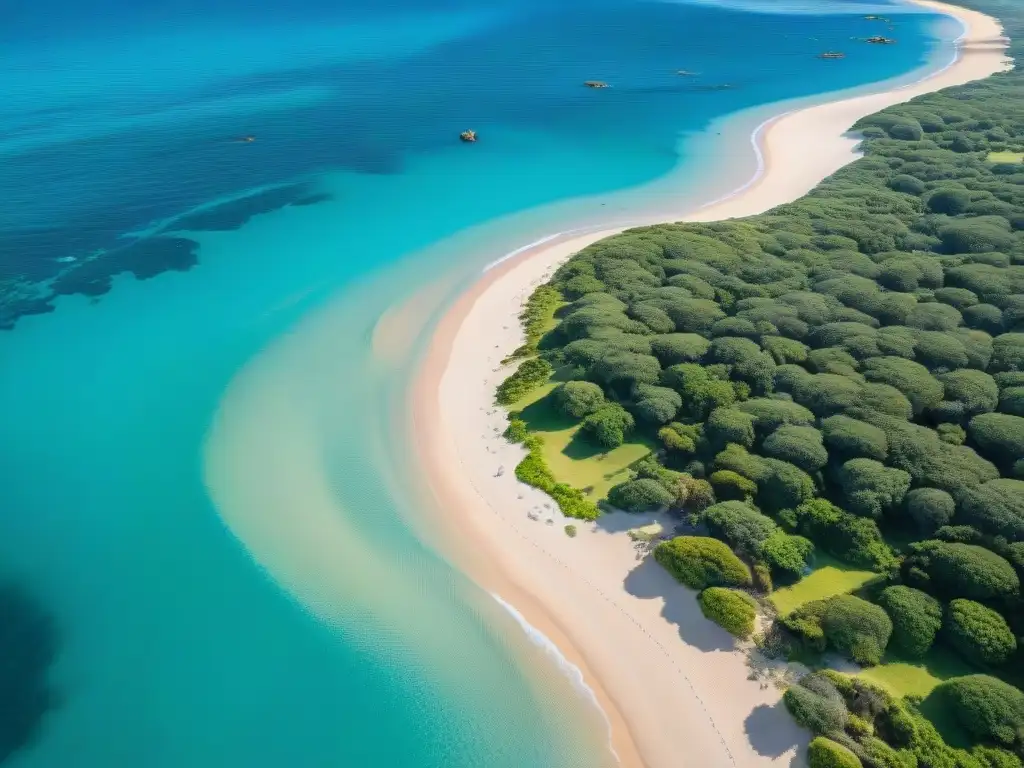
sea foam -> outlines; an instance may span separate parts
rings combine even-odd
[[[581,669],[567,658],[552,640],[532,624],[511,604],[495,593],[490,593],[492,598],[514,619],[524,632],[531,643],[543,651],[556,664],[558,668],[580,694],[592,704],[601,715],[608,729],[608,747],[617,762],[621,761],[613,746],[612,739],[611,723],[606,712],[599,702],[595,692],[587,683]]]

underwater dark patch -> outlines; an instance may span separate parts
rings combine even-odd
[[[255,215],[267,213],[292,205],[308,205],[330,199],[329,195],[314,193],[308,183],[295,183],[265,190],[245,197],[232,200],[179,217],[166,227],[163,231],[230,231],[239,229]]]
[[[36,738],[45,715],[58,704],[58,700],[48,681],[49,670],[56,656],[58,644],[55,623],[29,595],[13,584],[0,585],[0,650],[3,660],[0,664],[0,762],[4,762],[15,753],[30,744]]]
[[[181,237],[161,237],[143,239],[124,247],[110,251],[70,269],[55,280],[51,286],[54,295],[80,294],[90,296],[99,296],[110,291],[112,276],[129,271],[139,280],[147,279],[167,271],[187,271],[198,263],[197,252],[199,245],[196,241]]]

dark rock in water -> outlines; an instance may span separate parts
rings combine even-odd
[[[585,81],[584,85],[589,88],[601,89],[604,88],[609,88],[610,86],[607,82],[601,81]]]
[[[0,652],[4,661],[0,668],[0,762],[5,761],[16,752],[32,743],[46,714],[58,704],[57,698],[48,681],[49,671],[57,653],[57,634],[54,622],[27,593],[12,584],[0,585]]]

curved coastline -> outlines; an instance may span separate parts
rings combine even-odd
[[[745,658],[708,627],[697,609],[666,605],[663,595],[676,586],[665,574],[638,564],[624,530],[639,523],[609,515],[597,524],[577,524],[581,535],[569,540],[559,524],[547,526],[526,518],[526,511],[551,502],[542,494],[517,483],[511,470],[523,452],[500,437],[505,414],[493,405],[493,391],[506,374],[499,361],[522,341],[517,316],[524,300],[556,267],[586,245],[624,230],[624,226],[588,232],[570,231],[542,238],[486,266],[480,279],[441,317],[412,387],[410,418],[416,457],[453,559],[482,587],[510,604],[533,626],[548,636],[571,663],[579,667],[611,723],[613,748],[623,766],[657,766],[681,764],[759,766],[790,760],[794,748],[769,755],[750,746],[767,734],[793,745],[805,739],[779,705],[779,694],[747,679]],[[926,93],[978,80],[1005,69],[1002,30],[997,19],[932,0],[912,0],[915,4],[955,18],[963,27],[953,62],[911,83],[793,110],[765,119],[749,136],[758,162],[754,176],[730,194],[696,209],[683,220],[708,221],[752,215],[805,195],[823,179],[857,158],[858,138],[847,131],[857,119]],[[814,142],[815,156],[808,163],[807,142]]]

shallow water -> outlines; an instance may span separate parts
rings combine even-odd
[[[546,233],[724,193],[742,172],[709,171],[710,162],[749,163],[746,139],[727,145],[701,130],[736,110],[891,78],[947,55],[951,27],[928,15],[899,15],[897,47],[862,46],[848,38],[877,31],[857,15],[892,6],[821,3],[780,16],[692,3],[487,4],[414,0],[387,6],[219,2],[162,4],[159,11],[110,0],[71,5],[44,0],[21,7],[0,32],[6,66],[0,69],[0,190],[0,322],[14,327],[0,336],[0,465],[6,490],[0,532],[0,572],[25,581],[53,613],[60,629],[60,654],[52,676],[62,698],[31,745],[11,761],[20,766],[512,766],[594,765],[608,759],[601,720],[567,679],[536,674],[551,665],[508,615],[416,537],[406,523],[417,507],[401,484],[404,457],[394,419],[418,340],[392,338],[393,356],[375,354],[372,332],[381,313],[425,285],[435,285],[425,309],[443,304],[485,264]],[[813,55],[834,47],[849,51],[841,62],[821,62]],[[455,137],[466,126],[480,131],[480,143],[464,147]],[[579,86],[594,77],[615,86],[598,92]],[[669,183],[623,192],[672,171]]]

